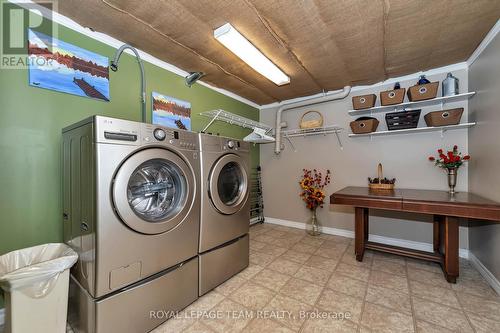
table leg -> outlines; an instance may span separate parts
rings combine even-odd
[[[433,249],[434,253],[440,253],[441,247],[441,237],[440,232],[441,226],[440,224],[444,221],[444,217],[440,215],[434,215],[433,226]]]
[[[443,223],[444,225],[444,263],[443,267],[445,276],[447,281],[451,283],[456,283],[456,279],[459,275],[459,227],[458,218],[454,217],[446,216]]]
[[[369,210],[370,209],[366,208],[363,215],[364,215],[364,236],[365,246],[368,241],[369,235]]]
[[[362,261],[364,253],[366,243],[368,239],[368,229],[369,221],[368,210],[367,208],[355,207],[355,253],[357,261]]]

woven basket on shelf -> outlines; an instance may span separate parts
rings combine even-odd
[[[369,188],[372,190],[393,190],[395,186],[395,184],[382,184],[381,181],[383,178],[383,172],[382,165],[380,162],[378,165],[378,177],[379,183],[369,183]]]
[[[439,82],[433,82],[425,84],[419,85],[418,84],[409,88],[407,93],[408,97],[408,98],[411,102],[431,99],[436,98],[439,85]]]
[[[304,113],[300,119],[299,123],[299,127],[302,129],[308,129],[322,127],[323,125],[323,116],[320,112],[311,110]],[[304,117],[309,114],[312,114],[310,113],[315,113],[320,116],[319,117],[318,119],[306,120],[304,120]]]

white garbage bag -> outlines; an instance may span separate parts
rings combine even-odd
[[[60,273],[73,266],[79,257],[76,252],[65,244],[55,243],[50,243],[10,252],[4,255],[0,256],[0,287],[7,292],[18,291],[33,298],[39,298],[44,296],[50,292],[56,283]]]

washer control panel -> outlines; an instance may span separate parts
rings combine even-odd
[[[153,136],[159,141],[164,141],[166,137],[166,133],[163,129],[159,128],[156,128],[153,132]]]
[[[139,123],[126,120],[99,116],[95,116],[91,118],[95,125],[96,141],[100,143],[109,143],[123,145],[130,145],[137,146],[141,144],[141,128]]]
[[[198,143],[197,134],[189,131],[173,129],[152,124],[143,124],[142,134],[143,143],[160,143],[177,147],[183,149],[194,150],[198,150]]]

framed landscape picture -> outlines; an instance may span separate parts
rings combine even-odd
[[[29,82],[31,86],[92,98],[105,101],[109,101],[110,97],[109,86],[109,69],[108,58],[36,31],[28,29]]]
[[[163,126],[187,130],[191,130],[191,103],[172,97],[163,95],[156,92],[152,92],[152,123]]]

